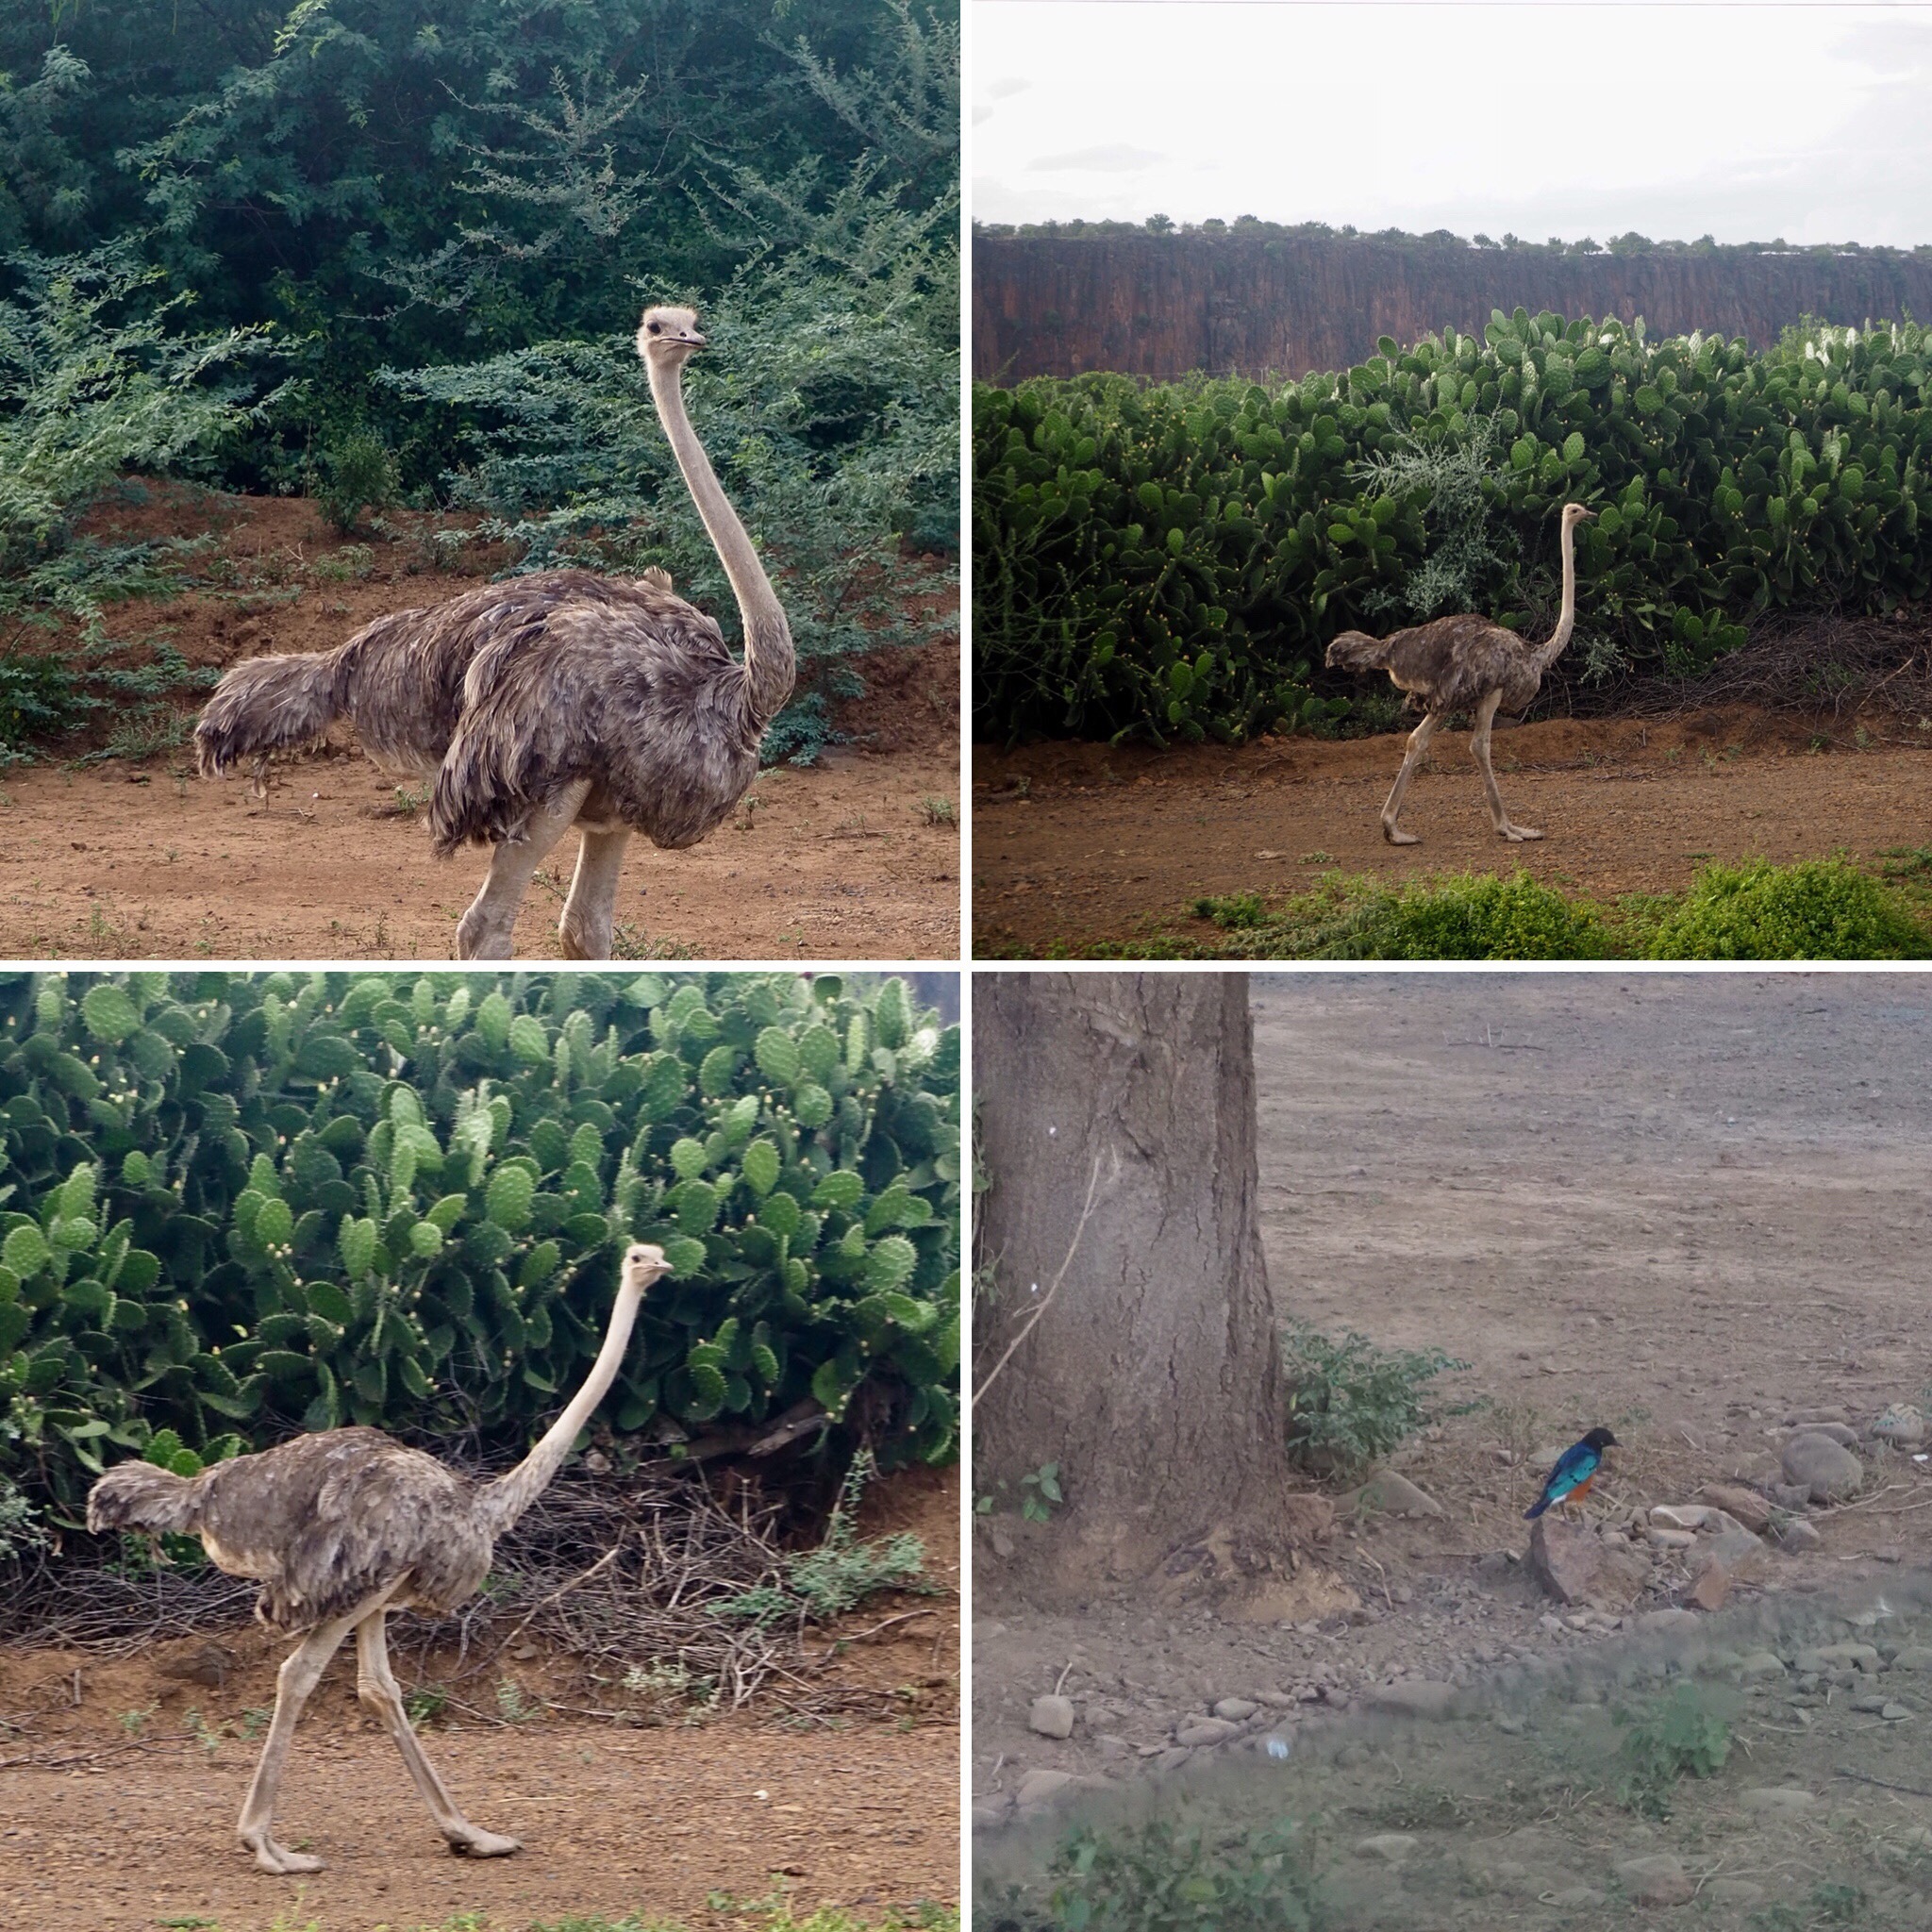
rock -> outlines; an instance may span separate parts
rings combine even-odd
[[[1154,1770],[1162,1773],[1172,1773],[1189,1762],[1193,1753],[1185,1746],[1175,1746],[1160,1752],[1152,1760]]]
[[[1402,1863],[1417,1849],[1418,1841],[1413,1836],[1398,1833],[1386,1833],[1364,1838],[1357,1842],[1354,1849],[1357,1856],[1380,1859],[1391,1864]]]
[[[1225,1742],[1237,1735],[1240,1727],[1236,1724],[1218,1718],[1193,1718],[1175,1733],[1175,1743],[1191,1749],[1211,1746]]]
[[[972,1811],[972,1827],[974,1832],[997,1828],[1005,1822],[1006,1812],[1004,1807],[991,1805],[975,1805]]]
[[[1932,1673],[1932,1647],[1919,1646],[1906,1646],[1895,1654],[1889,1666],[1890,1670],[1924,1674]]]
[[[1786,1667],[1780,1658],[1767,1648],[1746,1653],[1740,1658],[1737,1666],[1741,1675],[1748,1677],[1783,1678],[1786,1674]]]
[[[1872,1714],[1881,1714],[1889,1701],[1883,1694],[1874,1691],[1855,1695],[1850,1701],[1850,1707],[1857,1712]]]
[[[1675,1855],[1659,1854],[1621,1861],[1614,1870],[1626,1890],[1639,1904],[1671,1906],[1689,1902],[1695,1895],[1696,1888]]]
[[[1858,1435],[1841,1417],[1838,1420],[1818,1421],[1798,1425],[1797,1434],[1807,1434],[1823,1436],[1848,1449],[1855,1450],[1858,1447]]]
[[[1857,1493],[1863,1481],[1863,1467],[1849,1446],[1820,1431],[1805,1431],[1787,1441],[1782,1456],[1782,1470],[1790,1486],[1803,1489],[1813,1503],[1838,1502]]]
[[[1586,1886],[1574,1886],[1550,1894],[1550,1902],[1556,1906],[1565,1907],[1593,1907],[1607,1904],[1607,1894]]]
[[[1802,1518],[1791,1517],[1775,1526],[1773,1533],[1779,1549],[1792,1555],[1810,1553],[1822,1549],[1824,1539],[1816,1525]]]
[[[1761,1903],[1767,1894],[1762,1887],[1747,1879],[1720,1877],[1708,1881],[1704,1888],[1704,1895],[1715,1902],[1749,1907]]]
[[[1808,1506],[1810,1499],[1808,1489],[1782,1482],[1768,1482],[1765,1486],[1765,1495],[1776,1507],[1790,1511],[1801,1510]]]
[[[1726,1513],[1747,1530],[1761,1536],[1770,1527],[1771,1512],[1769,1502],[1757,1491],[1739,1485],[1722,1484],[1707,1484],[1698,1492],[1704,1502]]]
[[[1879,1668],[1878,1653],[1874,1646],[1854,1642],[1841,1642],[1829,1645],[1807,1647],[1798,1651],[1793,1665],[1799,1672],[1824,1674],[1843,1669],[1863,1673],[1876,1673]]]
[[[1102,1733],[1095,1736],[1094,1742],[1100,1756],[1105,1759],[1115,1761],[1132,1758],[1135,1755],[1134,1749],[1127,1740],[1115,1734]]]
[[[1894,1701],[1889,1701],[1882,1704],[1879,1713],[1882,1719],[1888,1722],[1900,1722],[1913,1715],[1908,1707]]]
[[[1903,1448],[1917,1447],[1926,1440],[1928,1429],[1924,1417],[1914,1405],[1895,1403],[1889,1406],[1871,1424],[1870,1434],[1876,1439]]]
[[[1791,1412],[1783,1418],[1784,1426],[1791,1428],[1835,1424],[1842,1425],[1847,1424],[1849,1419],[1846,1410],[1840,1407],[1827,1406]]]
[[[1017,1788],[1016,1801],[1021,1811],[1043,1809],[1067,1788],[1080,1782],[1073,1774],[1043,1768],[1037,1768],[1026,1773]]]
[[[1407,1518],[1439,1518],[1444,1515],[1442,1506],[1411,1482],[1393,1471],[1380,1471],[1357,1490],[1338,1499],[1338,1511],[1345,1513],[1352,1508]]]
[[[1070,1739],[1074,1726],[1075,1711],[1072,1700],[1060,1695],[1046,1694],[1032,1699],[1028,1721],[1030,1729],[1042,1736],[1059,1740]]]
[[[1662,1549],[1685,1550],[1692,1547],[1696,1540],[1691,1531],[1652,1525],[1645,1530],[1646,1540],[1651,1546]]]
[[[1372,1688],[1367,1694],[1367,1702],[1372,1708],[1428,1719],[1437,1719],[1447,1716],[1457,1694],[1457,1687],[1452,1684],[1414,1679]]]
[[[1693,1569],[1715,1565],[1723,1568],[1733,1584],[1761,1582],[1770,1572],[1770,1553],[1757,1538],[1740,1524],[1732,1523],[1714,1536],[1699,1539],[1699,1554],[1693,1561]]]
[[[1641,1613],[1637,1620],[1637,1629],[1643,1631],[1674,1631],[1694,1627],[1699,1620],[1693,1611],[1672,1607]]]
[[[1659,1505],[1652,1507],[1649,1513],[1649,1523],[1662,1528],[1694,1532],[1705,1525],[1710,1514],[1709,1507],[1702,1505]]]
[[[1707,1560],[1701,1564],[1686,1594],[1686,1602],[1707,1614],[1723,1609],[1729,1597],[1732,1584],[1730,1573],[1723,1564]]]
[[[1750,1788],[1740,1793],[1739,1802],[1743,1808],[1756,1813],[1784,1817],[1797,1816],[1814,1810],[1819,1801],[1809,1790],[1794,1787]]]
[[[1368,1747],[1357,1740],[1343,1745],[1336,1754],[1334,1761],[1338,1767],[1348,1769],[1359,1768],[1369,1762],[1372,1755]]]
[[[1547,1591],[1564,1605],[1589,1604],[1601,1608],[1621,1610],[1631,1607],[1650,1580],[1651,1565],[1647,1555],[1626,1542],[1607,1540],[1591,1529],[1554,1520],[1547,1514],[1536,1521],[1530,1542],[1529,1564],[1533,1574]]]
[[[1213,1713],[1216,1718],[1233,1724],[1241,1724],[1256,1715],[1260,1707],[1256,1701],[1239,1697],[1227,1697],[1220,1700],[1213,1706]]]

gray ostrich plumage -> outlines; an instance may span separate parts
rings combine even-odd
[[[283,1874],[320,1870],[323,1860],[278,1844],[271,1831],[279,1781],[301,1709],[335,1652],[353,1629],[358,1644],[358,1696],[381,1716],[439,1828],[456,1852],[490,1857],[517,1851],[518,1840],[475,1827],[461,1815],[414,1736],[388,1659],[385,1618],[400,1607],[446,1612],[472,1596],[489,1572],[494,1546],[554,1476],[621,1368],[641,1296],[669,1268],[660,1248],[635,1243],[625,1253],[608,1330],[587,1379],[554,1424],[516,1468],[493,1481],[474,1480],[368,1426],[317,1432],[217,1464],[187,1478],[142,1461],[122,1463],[99,1478],[89,1495],[88,1526],[94,1533],[129,1529],[195,1535],[220,1569],[261,1583],[257,1616],[274,1628],[307,1635],[281,1666],[273,1722],[238,1823],[238,1836],[261,1870]]]
[[[195,727],[200,770],[211,776],[252,759],[259,788],[272,754],[313,741],[340,716],[351,720],[365,753],[391,776],[434,780],[429,815],[435,851],[444,858],[470,841],[493,847],[490,875],[458,927],[458,958],[509,958],[515,919],[536,867],[573,824],[583,834],[578,864],[560,924],[566,957],[609,958],[623,849],[632,830],[671,850],[694,844],[725,819],[757,777],[759,741],[793,689],[794,655],[788,623],[749,537],[723,491],[683,407],[681,368],[705,341],[689,308],[647,309],[636,339],[654,399],[688,488],[732,586],[744,629],[744,662],[735,660],[715,621],[676,595],[661,570],[625,580],[566,569],[485,585],[431,608],[398,611],[374,621],[335,650],[251,659],[225,675]]]
[[[1384,837],[1393,844],[1420,842],[1397,824],[1402,801],[1433,735],[1444,718],[1458,710],[1474,713],[1471,750],[1481,774],[1495,832],[1513,841],[1541,839],[1541,831],[1511,823],[1504,809],[1490,759],[1491,728],[1497,709],[1519,713],[1534,700],[1545,674],[1566,646],[1574,628],[1575,603],[1574,526],[1595,513],[1572,502],[1561,512],[1562,602],[1555,631],[1541,645],[1531,642],[1490,620],[1474,614],[1447,615],[1378,640],[1355,630],[1338,634],[1327,649],[1326,667],[1358,672],[1386,671],[1397,688],[1420,702],[1425,715],[1409,737],[1403,764],[1380,816]]]

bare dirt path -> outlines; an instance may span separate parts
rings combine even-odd
[[[1849,727],[1734,708],[1669,722],[1548,721],[1496,734],[1493,758],[1511,816],[1544,831],[1542,841],[1510,845],[1493,836],[1462,734],[1439,742],[1405,804],[1404,827],[1421,836],[1418,846],[1391,848],[1380,837],[1378,812],[1401,760],[1402,738],[1271,741],[1236,750],[1198,748],[1167,753],[1084,744],[1036,744],[1007,755],[978,746],[974,759],[975,952],[1018,957],[1134,938],[1152,921],[1178,922],[1198,894],[1307,890],[1327,868],[1402,881],[1447,872],[1516,872],[1596,898],[1684,889],[1703,864],[1762,856],[1780,862],[1843,852],[1859,861],[1932,840],[1932,748],[1874,738],[1860,750]]]
[[[935,1593],[874,1599],[834,1630],[808,1634],[808,1657],[820,1665],[798,1692],[768,1688],[747,1710],[641,1729],[571,1715],[568,1660],[535,1656],[508,1666],[537,1715],[517,1724],[437,1717],[425,1745],[466,1815],[524,1840],[520,1855],[483,1862],[453,1857],[429,1824],[391,1742],[356,1699],[352,1656],[339,1656],[303,1717],[282,1789],[277,1836],[325,1858],[326,1870],[301,1881],[260,1874],[234,1844],[234,1822],[260,1744],[247,1715],[270,1707],[285,1640],[246,1626],[218,1634],[236,1665],[216,1687],[183,1674],[207,1656],[208,1640],[193,1637],[116,1659],[94,1654],[0,1645],[0,1924],[25,1932],[150,1932],[169,1924],[258,1932],[284,1925],[326,1932],[410,1931],[477,1912],[491,1932],[591,1914],[700,1928],[730,1923],[729,1901],[752,1902],[783,1886],[801,1918],[820,1905],[840,1905],[866,1922],[958,1897],[958,1472],[891,1476],[867,1496],[860,1524],[867,1536],[909,1529],[921,1536]],[[421,1667],[444,1685],[454,1658],[415,1659],[398,1641],[397,1673],[408,1694]],[[463,1693],[487,1707],[494,1699],[487,1680]]]
[[[1932,1383],[1923,1273],[1931,1236],[1932,980],[1905,973],[1653,974],[1256,974],[1254,985],[1264,1244],[1279,1307],[1332,1335],[1356,1328],[1384,1347],[1440,1348],[1473,1365],[1438,1385],[1450,1400],[1486,1399],[1397,1457],[1400,1468],[1444,1507],[1441,1520],[1342,1519],[1327,1554],[1345,1594],[1292,1627],[1257,1628],[1121,1596],[1046,1610],[1026,1597],[1027,1557],[1053,1530],[1005,1517],[975,1533],[974,1797],[977,1816],[1000,1818],[1030,1768],[1119,1778],[1173,1745],[1175,1726],[1223,1697],[1277,1700],[1270,1709],[1351,1709],[1375,1685],[1408,1671],[1466,1682],[1514,1660],[1589,1649],[1606,1633],[1561,1622],[1518,1563],[1538,1479],[1524,1456],[1607,1422],[1624,1443],[1599,1490],[1608,1508],[1688,1500],[1705,1481],[1770,1474],[1791,1413],[1838,1407],[1856,1424]],[[1864,1501],[1817,1517],[1822,1549],[1776,1559],[1779,1591],[1835,1589],[1927,1561],[1932,1474],[1896,1457]],[[1062,1675],[1083,1721],[1065,1744],[1031,1733],[1027,1707]]]
[[[144,756],[106,757],[129,721],[125,706],[96,712],[80,735],[0,774],[0,958],[448,958],[458,920],[487,870],[481,851],[435,861],[418,797],[405,798],[355,751],[352,732],[339,725],[320,754],[278,762],[270,799],[256,800],[245,776],[208,782],[194,775],[191,727],[203,692],[183,685],[140,716]],[[727,824],[692,850],[668,854],[633,841],[619,894],[620,951],[715,958],[946,958],[958,955],[959,855],[958,644],[950,640],[913,648],[884,647],[858,667],[865,693],[831,706],[836,741],[815,766],[770,768]],[[258,654],[331,649],[379,614],[446,600],[511,561],[505,550],[439,550],[440,518],[398,511],[353,542],[337,535],[304,499],[234,497],[173,486],[133,487],[89,520],[87,534],[108,541],[196,538],[208,546],[180,565],[179,590],[103,604],[105,634],[138,669],[162,645],[191,667],[213,672]],[[515,936],[519,957],[558,958],[556,928],[577,842],[567,834],[528,898]],[[23,635],[26,647],[82,655],[76,625]],[[807,660],[802,691],[822,671]]]

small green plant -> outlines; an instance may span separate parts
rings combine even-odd
[[[1082,1829],[1070,1836],[1054,1859],[1050,1922],[1062,1932],[1317,1932],[1328,1923],[1308,1833],[1292,1820],[1227,1834],[1158,1820],[1108,1833]]]
[[[57,737],[76,728],[102,701],[86,692],[72,667],[53,655],[10,649],[0,655],[0,766],[24,761],[30,740]]]
[[[139,1738],[158,1708],[158,1704],[151,1702],[145,1706],[125,1711],[119,1714],[116,1722],[129,1738]]]
[[[327,522],[342,535],[351,534],[364,509],[382,509],[394,500],[398,488],[398,475],[394,460],[380,438],[367,431],[355,431],[324,447],[319,459],[319,478],[315,492],[317,503]]]
[[[0,1563],[16,1558],[28,1550],[44,1546],[51,1541],[28,1500],[8,1477],[0,1474]],[[18,1436],[18,1426],[0,1416],[0,1431]]]
[[[1263,897],[1256,891],[1238,894],[1196,899],[1193,908],[1196,916],[1209,920],[1224,930],[1251,929],[1263,925],[1267,916]]]
[[[220,1731],[209,1726],[200,1711],[192,1707],[185,1715],[185,1726],[205,1754],[211,1757],[219,1751],[221,1740]]]
[[[1653,959],[1905,959],[1932,956],[1932,939],[1885,886],[1840,858],[1778,866],[1760,858],[1739,866],[1708,865],[1701,871],[1690,892],[1662,919],[1645,950]]]
[[[1058,1462],[1047,1462],[1021,1477],[1023,1517],[1029,1521],[1043,1523],[1050,1521],[1053,1512],[1063,1501]]]
[[[1728,1759],[1731,1746],[1730,1726],[1712,1707],[1707,1693],[1683,1683],[1639,1712],[1617,1712],[1616,1721],[1625,1727],[1623,1754],[1624,1773],[1619,1799],[1628,1808],[1647,1818],[1663,1819],[1670,1815],[1672,1794],[1678,1780],[1687,1775],[1702,1778],[1714,1777]]]
[[[1282,1330],[1282,1348],[1289,1391],[1288,1451],[1294,1460],[1325,1473],[1347,1474],[1385,1457],[1403,1442],[1437,1419],[1426,1386],[1443,1373],[1471,1366],[1441,1350],[1387,1350],[1353,1330],[1333,1341],[1307,1324],[1291,1323]],[[1465,1414],[1471,1406],[1465,1404],[1440,1413]]]
[[[444,1711],[449,1702],[448,1692],[440,1686],[425,1686],[410,1693],[405,1701],[406,1713],[412,1727],[421,1728],[430,1724]]]
[[[541,1702],[528,1699],[521,1687],[508,1677],[504,1677],[497,1684],[495,1699],[499,1714],[508,1723],[514,1725],[525,1724],[541,1715]]]
[[[624,1688],[658,1705],[696,1711],[715,1709],[721,1693],[716,1676],[693,1673],[680,1661],[660,1658],[648,1666],[629,1665],[623,1677]]]
[[[928,795],[923,798],[921,807],[926,825],[936,827],[957,824],[957,817],[953,802],[941,796]]]
[[[272,1709],[267,1707],[246,1707],[237,1722],[237,1735],[245,1741],[252,1740],[261,1736],[266,1730],[272,1719]]]
[[[810,1622],[829,1621],[883,1591],[928,1589],[924,1577],[924,1542],[909,1531],[860,1542],[855,1525],[859,1500],[877,1471],[870,1450],[860,1450],[853,1460],[819,1547],[786,1558],[782,1583],[758,1586],[726,1600],[720,1607],[724,1614],[746,1618],[762,1624],[786,1616]]]

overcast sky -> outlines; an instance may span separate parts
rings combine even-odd
[[[974,216],[989,221],[1239,217],[1543,239],[1639,231],[1657,239],[1932,243],[1932,6],[1573,4],[1480,5],[1450,0],[1301,5],[1258,0],[971,0],[971,175]]]

